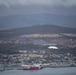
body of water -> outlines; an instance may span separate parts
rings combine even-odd
[[[69,67],[67,68],[45,68],[38,70],[16,70],[2,71],[0,73],[0,75],[76,75],[76,67]]]

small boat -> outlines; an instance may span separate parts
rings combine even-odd
[[[22,65],[25,66],[21,69],[24,70],[38,70],[43,68],[39,65]]]

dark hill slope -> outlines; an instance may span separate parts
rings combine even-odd
[[[25,27],[12,29],[0,31],[0,37],[7,36],[17,36],[25,34],[54,34],[59,33],[57,34],[62,33],[76,33],[76,29],[64,27],[52,25],[37,25],[35,26]]]

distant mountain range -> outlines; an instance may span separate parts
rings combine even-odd
[[[76,28],[76,16],[72,15],[71,16],[69,15],[57,15],[45,13],[41,13],[39,14],[26,14],[12,15],[4,16],[0,16],[0,29],[6,29],[15,28],[22,27],[26,27],[34,25],[40,25],[41,24],[42,25],[47,24],[52,25],[50,24],[63,26],[67,27],[71,27]]]
[[[76,33],[76,29],[72,28],[69,28],[55,25],[35,25],[37,26],[24,27],[12,29],[6,30],[1,30],[0,33],[0,37],[5,37],[8,36],[6,37],[12,36],[10,37],[14,36],[17,36],[27,34],[54,34],[58,33],[56,34],[63,33]]]

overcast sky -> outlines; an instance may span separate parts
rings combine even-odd
[[[4,15],[15,14],[20,14],[25,13],[23,14],[30,13],[46,13],[57,14],[72,15],[76,15],[76,0],[0,0],[0,15]]]
[[[23,27],[27,25],[31,25],[29,24],[28,24],[31,21],[29,17],[28,18],[26,17],[25,16],[27,23],[24,21],[25,19],[23,21],[23,17],[22,20],[21,19],[19,23],[19,19],[18,17],[15,21],[12,16],[12,18],[8,16],[5,15],[23,14],[27,14],[25,15],[30,14],[34,14],[34,15],[36,14],[41,15],[38,13],[48,13],[53,15],[50,20],[54,22],[51,24],[55,24],[63,26],[71,27],[76,28],[76,20],[75,22],[76,16],[76,0],[0,0],[0,29],[6,29],[14,27],[15,29],[15,27],[19,27],[23,26]],[[44,19],[47,20],[46,24],[47,23],[49,23],[50,21],[48,22],[48,21],[46,17],[48,16],[45,17],[45,15],[41,17],[40,15],[39,19],[35,15],[35,18],[31,17],[33,21],[32,23],[34,24],[35,19],[38,23],[35,24],[40,24],[40,23],[44,24],[45,21],[43,22]],[[54,18],[54,16],[60,16],[57,18],[58,17]],[[45,18],[43,18],[44,16]],[[18,23],[17,21],[18,19]],[[61,18],[63,19],[60,19]]]

